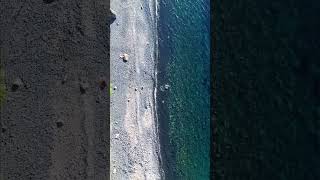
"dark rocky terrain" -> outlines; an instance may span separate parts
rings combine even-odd
[[[4,80],[6,87],[5,99],[1,106],[1,128],[0,179],[24,179],[109,179],[109,87],[100,86],[103,84],[109,85],[109,1],[97,0],[32,0],[28,1],[20,0],[1,0],[0,5],[1,19],[0,23],[1,35],[1,66],[4,73]]]
[[[214,61],[213,65],[214,79],[213,107],[215,114],[213,124],[214,129],[213,144],[213,171],[216,179],[232,180],[283,179],[298,179],[311,180],[320,179],[320,93],[320,43],[319,32],[320,28],[319,17],[320,2],[315,0],[307,1],[289,0],[273,1],[256,1],[252,0],[238,1],[226,1],[214,2],[213,15]]]

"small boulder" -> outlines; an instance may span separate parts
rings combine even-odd
[[[3,134],[4,133],[7,131],[7,127],[6,126],[2,126],[1,130]]]
[[[125,62],[127,62],[129,59],[129,55],[127,53],[123,53],[125,54],[120,55],[120,58]]]
[[[61,128],[64,124],[63,121],[60,120],[56,122],[56,124],[57,128]]]
[[[20,87],[24,85],[23,81],[19,78],[16,78],[13,83],[12,85],[12,89],[11,87],[12,91],[15,91]]]
[[[105,88],[107,85],[106,81],[102,79],[99,81],[99,84],[100,90],[106,89]]]
[[[85,94],[89,86],[88,83],[82,82],[80,82],[80,90],[81,94]]]
[[[64,76],[61,83],[64,84],[66,83],[68,77],[66,76],[68,75],[64,75]]]
[[[171,86],[167,84],[164,86],[165,90],[168,90],[170,87]]]

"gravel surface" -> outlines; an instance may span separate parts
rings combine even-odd
[[[108,85],[109,69],[109,30],[108,19],[109,5],[107,1],[99,0],[83,0],[79,1],[73,0],[31,0],[27,1],[9,0],[0,1],[1,17],[0,25],[1,33],[1,63],[4,68],[7,91],[6,99],[1,108],[1,128],[0,179],[98,179],[109,179],[109,104],[108,87],[101,90],[98,81],[104,78]],[[14,82],[20,82],[13,88]]]
[[[140,1],[129,0],[117,1],[115,0],[111,2],[111,8],[116,15],[116,19],[111,26],[111,38],[110,42],[111,54],[111,60],[110,64],[111,70],[111,81],[113,88],[111,99],[111,148],[110,152],[111,160],[111,179],[161,179],[159,138],[157,132],[158,126],[156,120],[154,103],[155,99],[154,93],[155,87],[155,50],[157,38],[156,35],[156,21],[155,17],[156,7],[156,2],[153,0],[138,0]]]

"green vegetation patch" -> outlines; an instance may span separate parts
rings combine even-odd
[[[110,97],[112,94],[112,84],[110,82],[109,89]]]

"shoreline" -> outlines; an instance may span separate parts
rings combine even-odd
[[[155,0],[130,2],[128,0],[121,2],[115,1],[111,2],[111,9],[116,13],[116,19],[111,26],[111,42],[110,53],[111,61],[110,65],[111,69],[111,83],[113,90],[111,97],[111,105],[110,140],[111,138],[110,165],[111,170],[110,179],[162,179],[161,161],[156,106],[156,60],[157,35],[156,28],[156,18],[157,5]],[[128,62],[122,61],[119,56],[125,53],[129,55]]]
[[[159,121],[158,101],[158,81],[158,75],[160,55],[159,38],[159,23],[158,23],[160,19],[159,13],[160,9],[160,2],[157,1],[159,0],[153,0],[155,1],[154,5],[155,9],[154,15],[155,19],[155,50],[154,54],[155,58],[155,67],[154,65],[155,70],[154,77],[155,81],[154,86],[154,106],[156,125],[156,132],[158,136],[158,155],[160,166],[159,170],[160,172],[161,179],[166,179],[166,171],[164,167],[164,162],[162,150],[162,142],[160,137],[161,135],[161,125]]]
[[[174,151],[173,147],[169,146],[169,136],[168,134],[169,130],[169,126],[168,119],[169,119],[167,106],[166,103],[162,103],[162,101],[167,102],[167,92],[162,91],[163,85],[168,80],[166,67],[168,62],[164,60],[168,59],[166,51],[167,47],[163,47],[164,45],[159,43],[157,51],[157,73],[156,77],[157,81],[157,89],[156,93],[157,93],[156,105],[157,109],[158,129],[160,150],[161,158],[161,164],[163,171],[163,177],[166,177],[168,179],[174,179],[178,178],[174,176],[173,169],[170,169],[171,166],[175,167],[174,163],[175,161],[173,157],[175,157]],[[158,14],[157,16],[158,20],[157,27],[158,34],[158,38],[162,39],[164,35],[164,29],[161,28],[165,22],[160,21],[161,15],[165,14],[166,9],[160,9],[163,2],[159,2],[158,6],[159,6]],[[161,119],[161,122],[158,120]],[[161,56],[165,56],[164,58]]]

